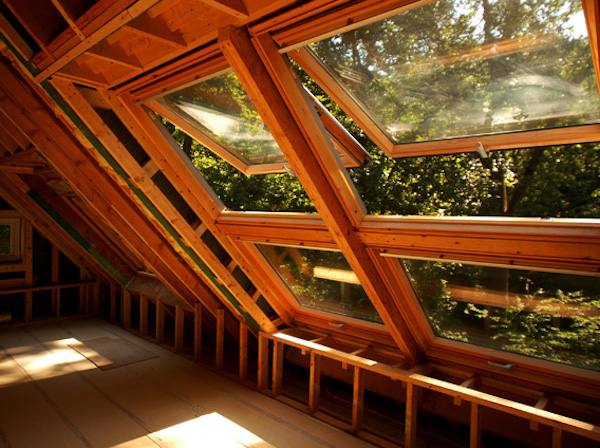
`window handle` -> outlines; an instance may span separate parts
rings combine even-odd
[[[515,364],[509,362],[505,363],[503,363],[488,361],[488,365],[494,367],[501,368],[507,370],[509,370],[516,366],[515,365]]]

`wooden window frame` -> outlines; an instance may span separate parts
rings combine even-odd
[[[370,137],[388,156],[394,158],[470,152],[475,152],[478,142],[490,150],[514,149],[518,148],[593,142],[600,140],[600,124],[575,125],[566,127],[454,138],[411,143],[395,144],[336,78],[323,66],[314,53],[304,47],[309,43],[339,34],[430,3],[432,0],[390,0],[379,2],[365,0],[351,7],[342,7],[324,12],[312,19],[294,23],[273,32],[273,39],[280,47],[281,53],[286,53],[308,73],[330,96]],[[590,47],[599,92],[600,94],[600,58],[599,39],[600,33],[599,6],[592,0],[582,0],[588,32]],[[266,23],[253,28],[252,33],[263,32],[266,28]]]
[[[21,263],[23,250],[23,239],[24,235],[23,228],[23,222],[20,216],[16,213],[9,211],[0,211],[0,225],[10,225],[10,254],[0,255],[0,272],[5,272],[21,270],[23,264]]]

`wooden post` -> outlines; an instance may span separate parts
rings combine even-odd
[[[59,251],[57,246],[53,244],[51,248],[51,284],[58,284],[59,280]],[[60,317],[60,299],[61,289],[54,289],[51,294],[51,313],[53,317],[58,318]]]
[[[184,323],[185,319],[183,307],[177,306],[175,308],[175,327],[174,348],[175,352],[179,352],[183,351],[184,333]]]
[[[481,431],[480,422],[481,410],[479,404],[473,402],[471,405],[470,431],[470,448],[480,448],[481,444]]]
[[[363,418],[364,398],[364,382],[365,372],[356,365],[354,368],[354,385],[353,396],[352,419],[352,432],[357,433],[361,430]]]
[[[24,249],[23,260],[25,267],[25,283],[29,286],[33,285],[33,228],[30,222],[26,220],[23,220],[24,238]],[[25,293],[24,314],[24,319],[26,323],[31,320],[33,315],[33,292],[29,291]]]
[[[282,390],[283,362],[283,351],[284,347],[283,343],[278,341],[274,341],[273,344],[272,376],[272,391],[273,397],[280,395]]]
[[[197,362],[201,359],[202,345],[202,317],[203,307],[201,303],[197,302],[195,305],[194,328],[194,357]]]
[[[126,289],[122,287],[121,304],[121,320],[122,324],[125,329],[131,329],[131,296],[130,292]]]
[[[89,313],[89,289],[87,285],[85,286],[79,286],[79,313],[84,314]],[[89,274],[84,268],[80,268],[79,280],[84,281],[89,279]]]
[[[160,344],[160,343],[164,342],[164,321],[165,307],[164,303],[157,299],[156,302],[156,343]]]
[[[248,366],[247,364],[248,360],[248,329],[246,325],[243,321],[240,321],[239,328],[239,378],[242,383],[247,380]]]
[[[554,426],[553,430],[552,443],[552,448],[561,448],[562,444],[562,429]]]
[[[310,368],[309,391],[309,413],[316,413],[319,409],[320,387],[321,365],[321,356],[311,351],[310,356]]]
[[[269,347],[269,339],[261,332],[259,332],[258,347],[258,355],[257,378],[257,384],[259,391],[263,391],[267,389],[268,377]]]
[[[110,319],[113,324],[116,320],[116,288],[115,286],[112,282],[110,285]]]
[[[140,297],[140,336],[147,336],[148,332],[148,299],[145,295],[141,294]]]
[[[405,448],[416,448],[417,413],[417,408],[418,402],[417,398],[418,392],[418,387],[411,383],[407,383],[406,392],[406,402],[405,425]]]
[[[215,365],[218,370],[222,370],[223,366],[224,337],[225,323],[225,311],[222,307],[217,310],[217,323],[216,346],[216,350]]]
[[[99,279],[98,281],[97,279],[92,288],[92,312],[95,316],[99,316],[100,314],[100,297],[101,285]]]

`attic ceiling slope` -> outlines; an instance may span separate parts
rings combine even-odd
[[[32,86],[28,85],[13,69],[6,58],[2,58],[0,65],[0,76],[4,80],[0,90],[0,108],[11,120],[15,126],[19,127],[48,162],[61,176],[67,180],[74,190],[98,216],[102,217],[129,247],[148,263],[148,267],[167,285],[192,307],[199,299],[213,314],[222,305],[197,276],[163,238],[138,207],[114,182],[81,145],[76,142],[70,133],[48,108]]]

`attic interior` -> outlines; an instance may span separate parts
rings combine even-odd
[[[273,0],[1,0],[0,11],[0,347],[4,328],[72,316],[94,315],[215,369],[273,398],[379,446],[436,446],[427,434],[442,432],[459,446],[570,447],[600,446],[600,7],[596,0]]]

